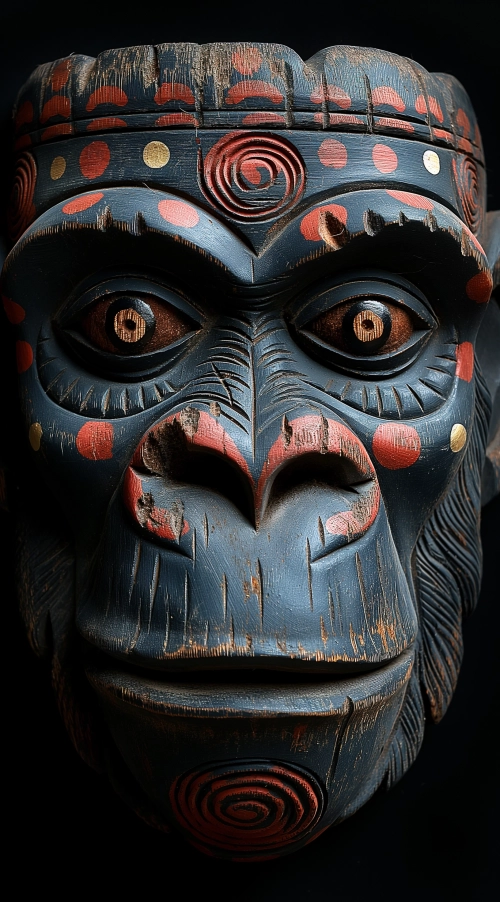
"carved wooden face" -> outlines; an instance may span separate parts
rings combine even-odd
[[[439,719],[453,691],[461,655],[460,625],[463,608],[474,601],[479,574],[477,513],[488,401],[474,362],[474,340],[492,282],[484,254],[459,205],[459,153],[400,136],[266,128],[188,131],[80,136],[24,155],[17,191],[31,211],[37,179],[45,178],[52,194],[8,258],[4,287],[6,312],[16,326],[21,405],[36,475],[35,516],[39,525],[23,531],[24,558],[37,603],[23,601],[36,646],[47,644],[46,615],[50,608],[58,690],[77,745],[90,756],[84,711],[99,709],[100,731],[125,792],[160,821],[180,827],[199,848],[237,859],[266,858],[292,850],[360,806],[385,778],[391,784],[410,766],[422,739],[424,693]],[[48,598],[40,589],[40,570],[50,548],[59,555]],[[78,680],[84,671],[89,692],[83,697]],[[388,87],[380,104],[396,102]],[[475,207],[468,221],[478,229]]]

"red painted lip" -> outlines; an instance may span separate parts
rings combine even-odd
[[[124,487],[125,504],[135,521],[157,538],[177,542],[190,530],[189,522],[172,511],[157,505],[152,492],[145,493],[141,474],[163,479],[162,469],[151,456],[152,444],[160,448],[166,426],[177,424],[188,444],[227,458],[240,472],[249,485],[254,496],[255,518],[257,529],[263,515],[275,477],[289,463],[307,455],[329,455],[349,463],[354,474],[354,483],[364,486],[346,509],[330,516],[325,523],[326,532],[333,536],[345,536],[349,542],[362,536],[377,518],[380,502],[380,490],[375,470],[363,444],[347,426],[335,420],[318,415],[306,415],[290,421],[284,420],[281,432],[270,447],[259,477],[253,477],[247,461],[235,442],[216,418],[203,411],[188,407],[166,418],[151,428],[142,439],[125,474]],[[147,496],[147,515],[143,514]]]

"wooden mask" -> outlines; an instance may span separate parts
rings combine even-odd
[[[487,498],[496,492],[494,457],[486,458],[495,375],[491,352],[500,317],[491,295],[499,242],[498,218],[486,217],[484,162],[476,119],[462,86],[450,76],[429,74],[414,62],[382,51],[344,46],[327,48],[305,63],[288,47],[268,44],[167,44],[106,51],[96,59],[75,55],[38,68],[20,92],[16,112],[18,164],[10,212],[13,246],[4,267],[3,304],[15,334],[22,422],[20,459],[28,457],[16,499],[20,603],[33,649],[49,658],[62,715],[80,755],[109,773],[117,789],[143,817],[163,829],[179,828],[194,845],[211,854],[238,860],[263,860],[293,851],[359,808],[383,782],[391,786],[413,762],[422,741],[425,706],[436,721],[444,714],[454,689],[462,656],[461,620],[476,602],[480,579],[479,511],[483,468]]]

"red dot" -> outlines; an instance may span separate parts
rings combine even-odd
[[[104,129],[120,128],[128,126],[127,124],[123,119],[114,117],[103,117],[91,121],[87,126],[87,131],[94,131]]]
[[[52,90],[56,92],[62,89],[66,84],[68,80],[70,69],[70,59],[63,59],[54,69],[51,76]]]
[[[178,113],[170,113],[162,115],[155,120],[155,126],[165,127],[179,125],[197,125],[197,121],[194,115],[189,113],[180,112]]]
[[[234,68],[242,75],[252,75],[262,66],[262,56],[259,50],[255,47],[248,47],[238,51],[233,52],[232,57],[232,63]]]
[[[305,215],[300,224],[300,231],[305,239],[311,241],[318,241],[322,240],[319,230],[319,221],[322,213],[329,212],[345,225],[347,222],[347,212],[346,208],[340,205],[330,204],[316,208]]]
[[[260,112],[250,113],[243,117],[242,124],[248,126],[275,124],[286,125],[286,118],[281,114],[269,111],[269,112],[264,111]]]
[[[329,84],[324,87],[320,85],[311,93],[310,98],[313,103],[322,103],[327,100],[342,109],[348,109],[352,103],[350,95],[338,86]]]
[[[3,306],[7,317],[10,323],[16,325],[23,321],[25,317],[25,311],[23,307],[5,296],[2,297]]]
[[[434,207],[433,202],[427,198],[420,195],[409,192],[394,190],[387,190],[387,194],[400,202],[412,207],[415,208],[427,210],[431,211]]]
[[[452,135],[444,129],[434,128],[433,133],[435,137],[445,141],[448,143],[453,144],[454,140],[453,135]]]
[[[416,99],[415,104],[415,109],[419,114],[424,115],[427,113],[427,105],[426,100],[423,94],[419,94]]]
[[[110,158],[110,151],[108,145],[102,141],[94,141],[82,150],[79,158],[80,168],[83,176],[88,179],[93,179],[97,178],[103,174],[109,164]]]
[[[466,382],[470,382],[472,378],[474,369],[474,350],[473,345],[469,342],[463,342],[458,344],[456,352],[456,376]]]
[[[347,162],[347,149],[343,143],[334,139],[325,139],[320,145],[318,149],[318,155],[321,162],[324,166],[340,169],[346,166]]]
[[[382,128],[384,127],[393,128],[404,130],[408,132],[414,132],[414,126],[410,123],[404,120],[396,119],[389,117],[380,117],[376,119],[376,125]]]
[[[284,95],[272,83],[257,80],[253,81],[242,80],[230,88],[226,95],[225,102],[229,105],[238,104],[249,98],[264,98],[276,104],[281,103],[284,99]]]
[[[493,284],[491,274],[487,271],[482,271],[473,276],[466,284],[466,293],[469,298],[477,303],[484,303],[488,302],[493,288]]]
[[[82,426],[76,437],[76,447],[80,454],[87,459],[92,460],[104,460],[113,458],[112,452],[114,432],[112,424],[104,422],[89,421]]]
[[[62,207],[62,212],[69,215],[86,210],[98,203],[105,195],[101,192],[89,194],[77,198],[69,202]]]
[[[457,112],[456,119],[458,126],[462,129],[464,138],[468,138],[470,131],[470,122],[468,116],[462,108],[459,108]]]
[[[395,470],[409,467],[417,461],[420,455],[421,445],[419,436],[416,430],[412,427],[397,423],[386,423],[379,426],[375,432],[373,439],[373,452],[378,462],[387,469]]]
[[[90,112],[94,110],[98,105],[105,104],[109,104],[121,107],[126,105],[128,102],[128,98],[126,94],[122,89],[115,86],[101,86],[92,93],[89,98],[86,105],[86,110]]]
[[[438,120],[441,124],[443,122],[444,116],[441,108],[436,98],[430,95],[428,99],[429,101],[429,109]]]
[[[166,82],[160,86],[154,97],[154,102],[158,105],[162,105],[168,102],[174,101],[178,101],[192,105],[195,103],[195,97],[190,87],[184,83],[174,82]]]
[[[172,200],[164,200],[159,202],[158,207],[159,212],[163,219],[172,224],[177,226],[181,226],[187,228],[192,228],[198,224],[199,220],[199,215],[195,208],[188,204],[182,201]]]
[[[391,106],[399,112],[403,112],[405,109],[405,104],[399,93],[389,86],[381,86],[373,89],[372,92],[372,101],[374,105],[379,105],[383,104]]]
[[[28,342],[20,340],[16,342],[16,364],[18,373],[22,373],[27,371],[33,363],[33,351],[31,346]]]
[[[43,131],[41,135],[41,140],[44,141],[51,139],[51,138],[73,133],[73,125],[70,123],[58,123],[60,124],[49,126]]]
[[[57,115],[59,115],[66,119],[69,118],[71,110],[69,98],[57,95],[54,96],[44,104],[40,117],[40,121],[42,124],[49,119]]]
[[[398,165],[398,158],[396,153],[389,146],[382,144],[377,144],[373,147],[372,154],[372,158],[375,166],[381,173],[387,173],[395,171]]]

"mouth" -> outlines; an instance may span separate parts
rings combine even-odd
[[[260,668],[245,669],[228,667],[208,670],[158,671],[144,669],[115,660],[100,652],[90,654],[87,659],[85,669],[88,680],[98,694],[159,714],[195,717],[215,716],[228,717],[310,715],[341,713],[352,704],[392,695],[408,680],[414,661],[414,648],[410,647],[390,661],[370,665],[362,664],[363,668],[349,673],[329,672],[298,668],[287,670]]]

